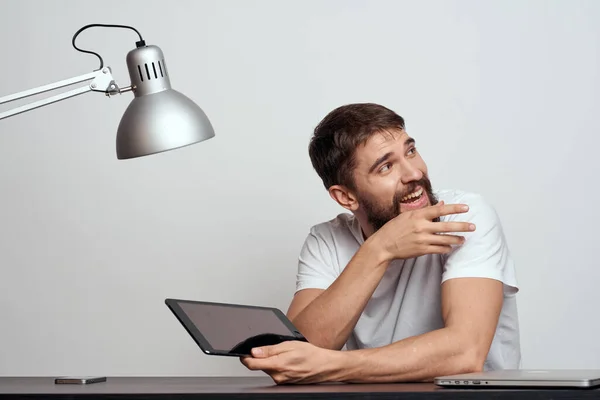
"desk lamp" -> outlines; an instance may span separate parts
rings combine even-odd
[[[72,45],[78,51],[95,55],[100,61],[99,68],[89,73],[0,98],[0,104],[6,103],[82,82],[89,81],[88,85],[0,113],[0,120],[50,104],[89,92],[102,92],[108,97],[130,91],[134,93],[134,98],[125,111],[118,126],[116,138],[116,151],[118,159],[128,159],[162,152],[201,142],[214,136],[214,130],[209,120],[201,108],[183,94],[171,88],[170,80],[163,53],[159,47],[146,44],[141,35],[135,28],[124,25],[90,24],[79,29],[72,38]],[[139,37],[135,48],[127,54],[126,59],[131,85],[123,88],[119,87],[113,78],[110,67],[104,65],[102,57],[97,53],[77,47],[75,41],[79,33],[91,27],[103,27],[126,28],[135,31]]]

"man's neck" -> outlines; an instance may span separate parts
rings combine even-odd
[[[365,241],[371,236],[375,233],[375,230],[365,217],[355,214],[355,217],[358,221],[362,236]]]

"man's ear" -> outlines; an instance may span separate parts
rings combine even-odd
[[[352,191],[346,187],[342,185],[334,185],[329,188],[329,193],[333,200],[343,207],[351,211],[356,211],[359,206],[358,200]]]

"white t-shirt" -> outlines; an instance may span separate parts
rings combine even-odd
[[[350,350],[355,349],[381,347],[406,338],[444,327],[441,311],[441,283],[449,279],[461,277],[484,277],[502,281],[504,285],[504,301],[496,332],[484,368],[486,370],[520,368],[521,358],[516,296],[518,290],[514,264],[509,252],[499,218],[492,206],[479,195],[458,190],[437,190],[435,195],[446,204],[463,203],[470,206],[469,212],[441,217],[443,221],[463,221],[476,223],[475,232],[461,233],[467,240],[447,255],[427,255],[405,260],[394,260],[389,266],[358,321],[344,348]],[[312,227],[300,253],[296,287],[297,291],[309,288],[327,289],[341,273],[364,241],[359,223],[352,214],[344,213],[331,220]]]

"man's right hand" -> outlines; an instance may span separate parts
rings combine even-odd
[[[433,222],[436,218],[447,215],[464,213],[468,211],[468,206],[464,204],[453,204],[445,205],[443,201],[434,206],[429,206],[422,209],[403,212],[387,223],[368,239],[375,243],[384,253],[386,260],[414,258],[426,254],[446,254],[452,250],[452,245],[461,245],[464,241],[464,236],[448,234],[452,232],[471,232],[475,230],[475,225],[467,222]]]

